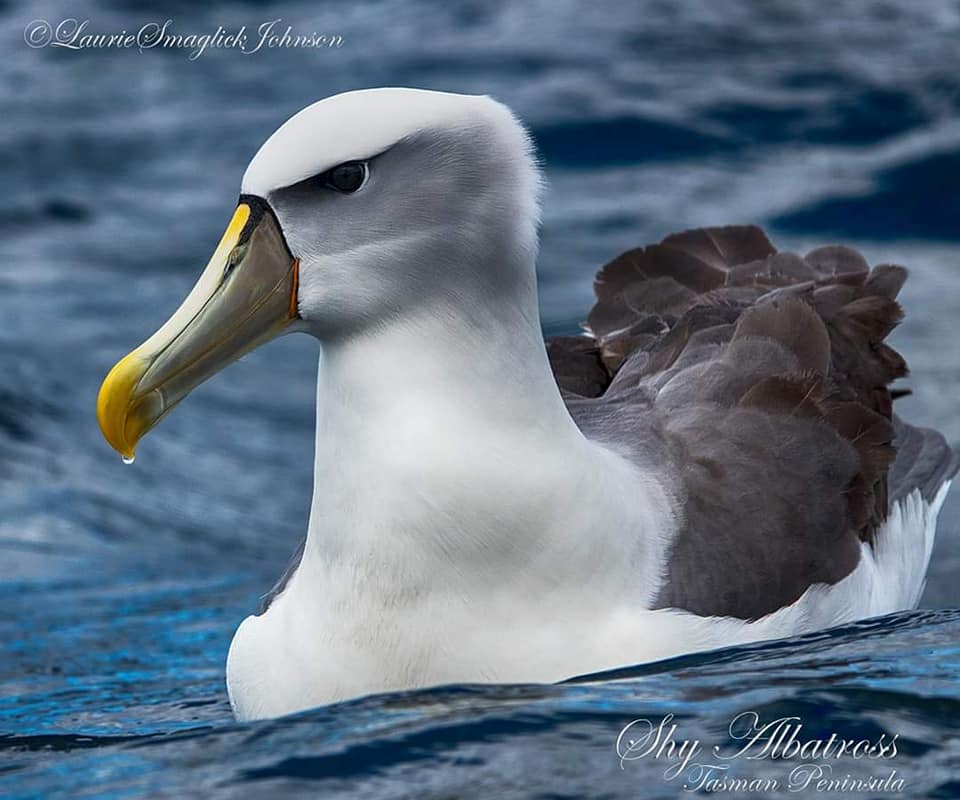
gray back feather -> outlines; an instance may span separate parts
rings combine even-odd
[[[895,298],[907,275],[902,267],[884,265],[871,270],[859,252],[843,247],[822,247],[803,256],[778,252],[758,227],[738,226],[695,230],[669,236],[659,244],[626,252],[600,270],[595,285],[597,301],[588,318],[589,336],[550,340],[547,350],[571,412],[587,436],[605,441],[672,478],[685,517],[669,557],[658,606],[682,608],[700,614],[756,619],[796,600],[812,583],[837,583],[857,566],[861,542],[873,543],[894,499],[919,486],[926,496],[957,470],[956,456],[937,434],[893,422],[890,382],[906,374],[906,363],[884,340],[903,315]]]

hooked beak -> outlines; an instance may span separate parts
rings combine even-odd
[[[196,387],[239,357],[283,333],[297,317],[298,262],[290,253],[273,212],[262,199],[244,195],[211,260],[183,304],[155,334],[111,368],[100,389],[97,401],[97,416],[102,433],[110,445],[126,459],[132,459],[139,440]]]

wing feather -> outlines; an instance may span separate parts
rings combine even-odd
[[[753,225],[691,230],[669,236],[658,244],[628,251],[600,269],[595,282],[597,300],[585,325],[589,336],[550,344],[550,355],[571,411],[587,435],[606,441],[670,476],[684,511],[683,525],[672,547],[658,606],[684,608],[699,614],[755,619],[794,601],[813,583],[836,583],[857,566],[862,541],[873,544],[889,511],[892,473],[898,499],[911,484],[929,491],[957,471],[957,458],[936,433],[912,429],[893,418],[890,384],[908,373],[905,361],[884,340],[903,318],[896,298],[908,274],[902,266],[882,265],[871,269],[860,252],[844,246],[819,247],[803,256],[777,251],[763,231]],[[897,464],[898,444],[909,463]]]

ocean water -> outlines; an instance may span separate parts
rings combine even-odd
[[[135,466],[125,467],[101,439],[94,416],[95,392],[108,367],[157,328],[188,291],[232,213],[244,167],[263,139],[290,114],[319,97],[363,86],[406,85],[491,94],[511,105],[531,128],[548,176],[539,271],[545,331],[571,332],[590,307],[593,272],[622,250],[698,224],[762,223],[782,249],[845,241],[874,261],[905,263],[912,273],[902,297],[908,316],[893,338],[913,370],[899,413],[960,443],[960,353],[953,328],[960,313],[960,4],[955,2],[579,3],[364,1],[349,3],[57,3],[2,3],[0,170],[0,645],[0,797],[676,797],[691,778],[668,779],[669,761],[623,750],[627,723],[673,716],[678,738],[731,748],[730,721],[751,710],[764,719],[799,716],[807,738],[898,738],[895,758],[831,762],[835,778],[888,780],[832,795],[960,798],[960,611],[960,503],[955,492],[945,505],[922,609],[794,640],[682,658],[558,686],[456,686],[366,698],[267,723],[233,723],[222,678],[231,633],[274,582],[305,529],[310,494],[316,343],[290,336],[252,354],[199,389],[141,445]],[[27,22],[89,19],[90,33],[114,33],[172,19],[172,32],[188,35],[269,23],[344,37],[339,49],[210,49],[191,60],[189,49],[31,48],[23,39]],[[750,796],[789,796],[792,761],[730,760],[727,776],[779,780]]]

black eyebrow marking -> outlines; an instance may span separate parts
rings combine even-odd
[[[338,162],[323,170],[293,183],[289,184],[273,189],[268,192],[268,196],[278,193],[285,193],[289,191],[295,191],[307,188],[310,182],[334,169],[342,164],[354,162],[360,162],[369,165],[398,146],[406,142],[409,137],[403,137],[392,144],[383,150],[369,157],[361,157],[348,159]]]

